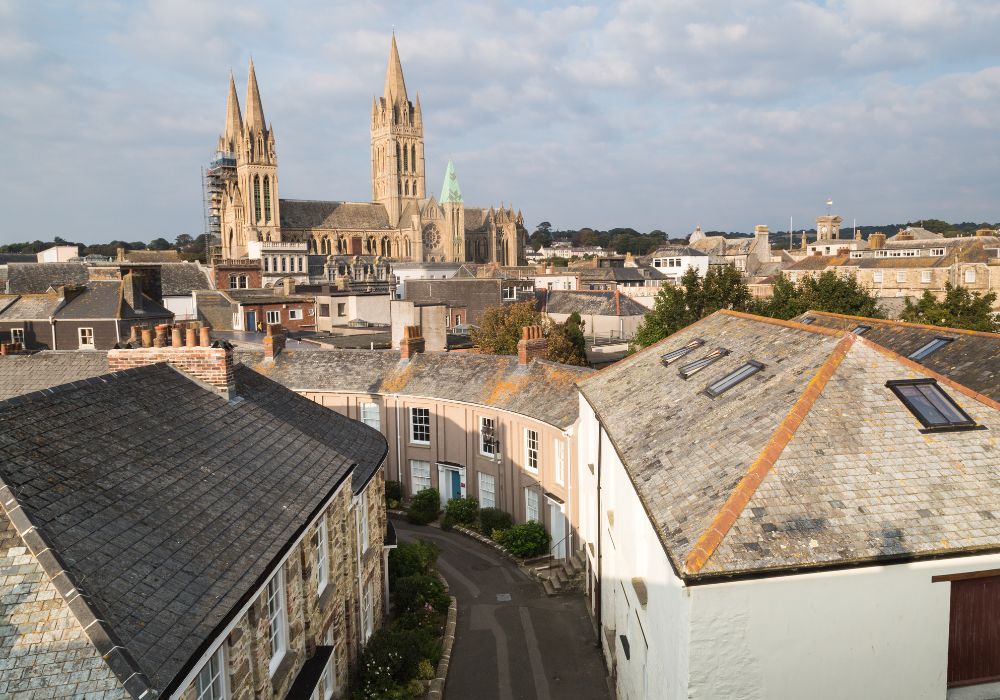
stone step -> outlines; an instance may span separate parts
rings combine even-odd
[[[547,579],[542,581],[543,588],[547,596],[552,596],[556,595],[557,591],[551,584]]]

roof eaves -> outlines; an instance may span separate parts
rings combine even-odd
[[[772,435],[770,440],[751,465],[705,532],[699,538],[686,558],[683,573],[687,576],[697,575],[722,542],[792,438],[857,339],[854,334],[844,335],[810,381],[806,388]]]

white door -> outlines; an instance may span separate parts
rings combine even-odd
[[[549,519],[551,531],[551,553],[555,559],[562,559],[566,557],[566,533],[565,518],[562,505],[552,500],[548,500],[549,512]]]

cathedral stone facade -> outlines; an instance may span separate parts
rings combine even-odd
[[[252,61],[249,68],[245,121],[240,110],[234,80],[230,80],[225,131],[220,138],[215,163],[223,164],[223,187],[218,205],[223,259],[239,259],[249,256],[252,242],[306,243],[310,254],[327,256],[332,259],[359,256],[409,262],[474,262],[513,266],[523,264],[526,235],[522,214],[511,207],[473,208],[464,204],[453,164],[449,161],[439,199],[426,195],[423,120],[419,96],[412,102],[408,96],[396,43],[393,35],[383,94],[373,100],[371,112],[371,202],[358,202],[279,199],[275,130],[264,119],[263,107]]]

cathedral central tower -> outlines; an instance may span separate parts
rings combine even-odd
[[[373,99],[371,121],[372,198],[385,206],[391,225],[396,226],[403,211],[410,201],[417,201],[425,198],[424,144],[421,108],[418,94],[415,103],[409,101],[395,38],[393,34],[383,95]]]

